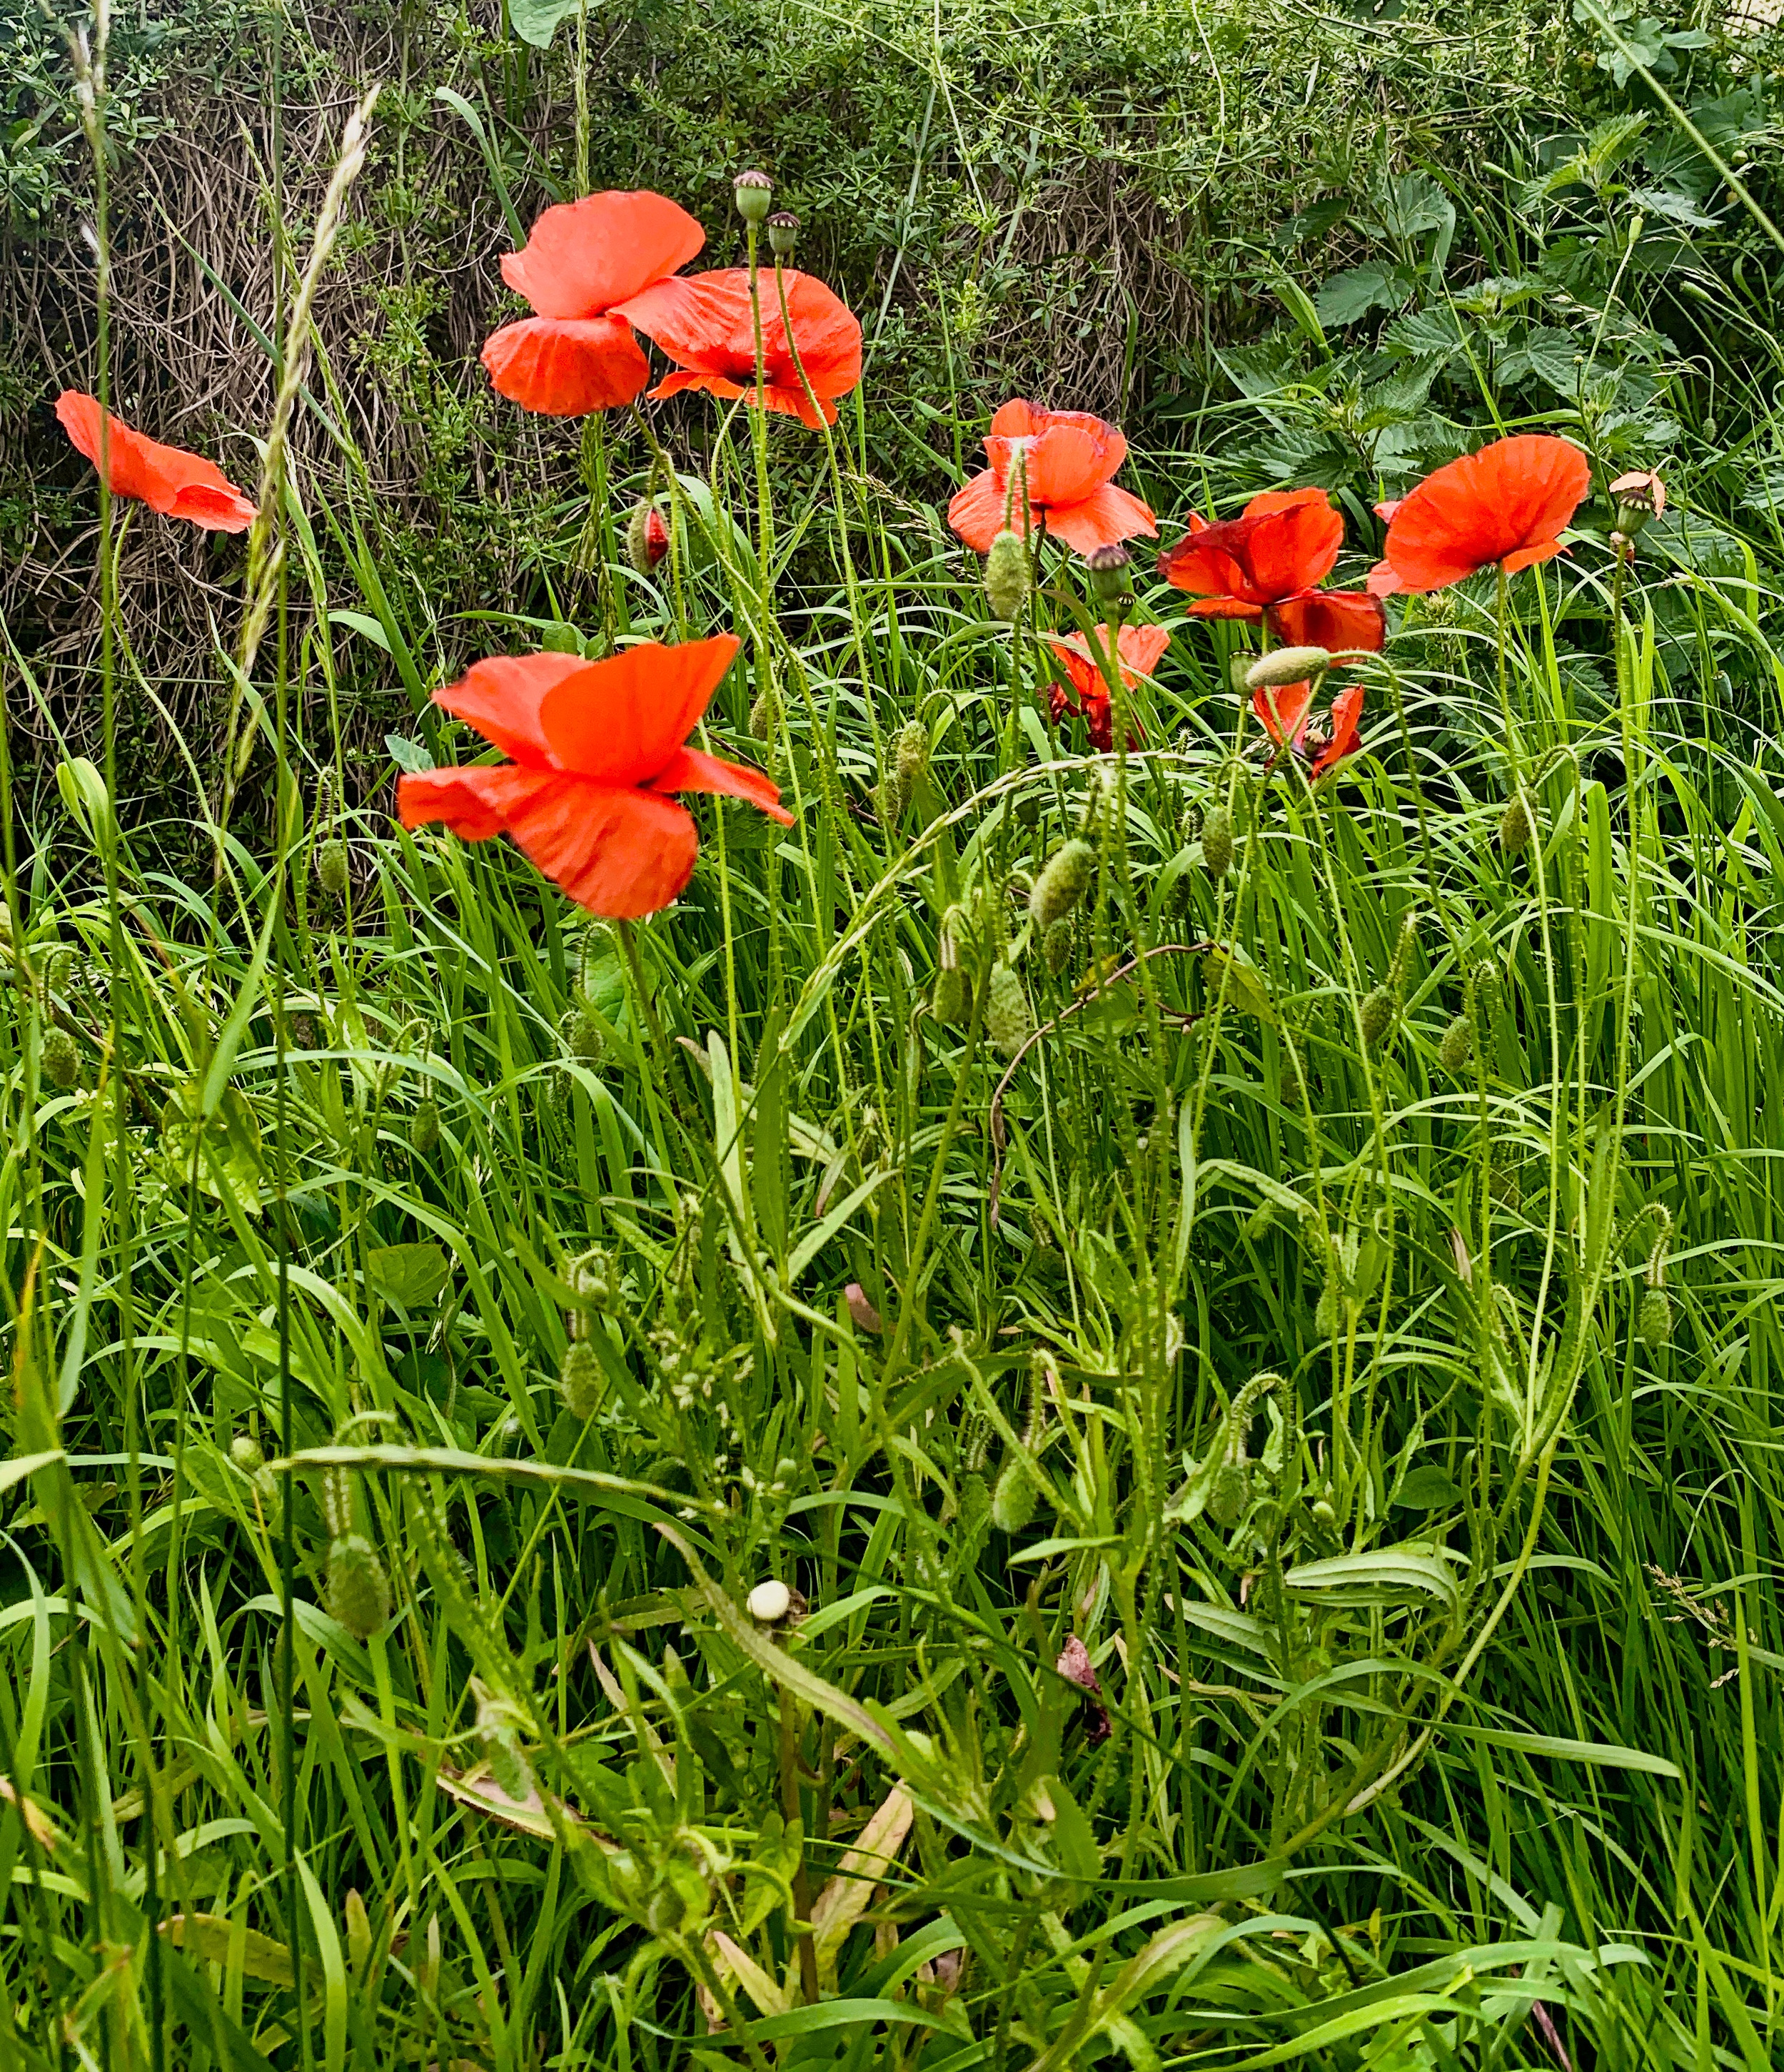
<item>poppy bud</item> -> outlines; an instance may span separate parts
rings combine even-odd
[[[585,1339],[573,1339],[566,1348],[559,1371],[559,1390],[566,1409],[578,1421],[586,1422],[599,1408],[604,1392],[604,1375],[595,1348]]]
[[[1508,802],[1501,817],[1498,833],[1498,845],[1508,854],[1520,853],[1530,845],[1534,832],[1529,812],[1521,795],[1516,795]]]
[[[1472,1017],[1465,1011],[1457,1014],[1447,1026],[1440,1048],[1440,1063],[1445,1071],[1458,1076],[1466,1067],[1473,1054],[1474,1035]]]
[[[970,1008],[971,996],[965,971],[957,964],[944,966],[939,971],[932,995],[931,1010],[937,1021],[955,1026],[965,1021]]]
[[[1335,1508],[1328,1495],[1322,1495],[1314,1500],[1309,1508],[1309,1514],[1313,1523],[1322,1531],[1330,1531],[1337,1525],[1337,1515]]]
[[[336,837],[319,845],[316,851],[316,873],[319,883],[326,894],[337,900],[344,899],[348,886],[348,857],[345,841]]]
[[[1638,1330],[1643,1343],[1653,1350],[1668,1344],[1672,1333],[1671,1307],[1668,1294],[1663,1287],[1654,1286],[1645,1289],[1638,1309]]]
[[[983,575],[986,595],[993,616],[1007,623],[1013,623],[1021,613],[1030,592],[1031,573],[1028,556],[1020,536],[1007,528],[995,535],[987,556]]]
[[[1030,916],[1036,928],[1042,935],[1075,911],[1088,888],[1095,862],[1095,853],[1088,842],[1075,837],[1062,845],[1050,859],[1034,886],[1030,901]]]
[[[229,1449],[229,1457],[232,1465],[245,1474],[252,1476],[265,1466],[264,1451],[253,1437],[246,1434],[240,1434],[232,1440]]]
[[[605,1313],[612,1310],[617,1294],[611,1258],[603,1248],[594,1245],[571,1262],[566,1277],[578,1301],[589,1308]]]
[[[1613,505],[1615,531],[1631,542],[1651,519],[1663,514],[1667,502],[1663,480],[1654,471],[1639,470],[1626,473],[1610,483],[1609,492]]]
[[[1009,965],[1001,961],[993,965],[990,976],[985,1024],[987,1034],[994,1048],[1006,1059],[1013,1059],[1028,1039],[1033,1026],[1027,1000],[1018,977]]]
[[[790,259],[793,257],[800,227],[799,216],[791,211],[779,211],[771,215],[766,220],[771,252],[776,259]]]
[[[1213,1522],[1223,1531],[1230,1531],[1239,1523],[1248,1506],[1251,1493],[1251,1466],[1241,1449],[1236,1457],[1229,1455],[1217,1470],[1207,1501],[1207,1511]]]
[[[900,730],[896,741],[895,768],[898,782],[907,799],[927,771],[931,746],[927,729],[921,722],[913,721]]]
[[[626,535],[626,553],[630,565],[640,575],[648,575],[668,551],[669,538],[667,526],[655,504],[641,501],[635,505],[628,518]]]
[[[440,1114],[438,1103],[430,1096],[424,1096],[417,1104],[410,1120],[409,1139],[412,1149],[417,1154],[424,1157],[430,1155],[438,1146],[440,1140]]]
[[[736,175],[734,180],[734,195],[738,212],[746,224],[758,225],[763,223],[770,214],[773,184],[768,175],[758,171],[746,170]]]
[[[367,1640],[384,1625],[389,1615],[388,1584],[380,1560],[372,1543],[360,1533],[339,1534],[331,1544],[327,1560],[326,1593],[329,1612],[356,1639]]]
[[[39,1056],[43,1078],[59,1091],[68,1092],[76,1085],[80,1075],[80,1058],[73,1039],[66,1030],[58,1026],[49,1028],[43,1034]]]
[[[992,1523],[1001,1532],[1012,1536],[1021,1532],[1032,1522],[1038,1507],[1038,1492],[1020,1456],[1013,1453],[1008,1455],[999,1472],[992,1494],[990,1514]]]
[[[748,719],[749,731],[753,738],[767,742],[775,729],[779,713],[779,701],[771,684],[765,684],[750,706]]]
[[[1302,646],[1280,648],[1251,663],[1244,674],[1244,689],[1253,691],[1266,688],[1280,688],[1304,682],[1330,669],[1332,660],[1330,652],[1322,647]]]
[[[1106,605],[1132,602],[1131,556],[1122,545],[1116,543],[1095,548],[1085,559],[1091,590],[1098,599]]]
[[[1203,864],[1211,875],[1218,881],[1224,878],[1231,865],[1235,852],[1234,833],[1231,814],[1225,804],[1217,805],[1208,813],[1203,823],[1201,838]]]
[[[1050,974],[1056,977],[1063,971],[1070,958],[1072,939],[1071,923],[1068,918],[1054,922],[1046,931],[1042,942],[1042,955]]]
[[[605,1051],[605,1037],[599,1021],[592,1009],[585,1005],[579,1005],[568,1010],[561,1020],[559,1030],[569,1055],[583,1063],[598,1063]]]
[[[1342,1298],[1335,1272],[1329,1272],[1316,1308],[1314,1322],[1316,1334],[1322,1339],[1335,1339],[1342,1326]]]
[[[1360,1030],[1365,1046],[1373,1051],[1388,1037],[1396,1021],[1399,1003],[1391,989],[1385,985],[1375,988],[1363,1001],[1359,1013]]]

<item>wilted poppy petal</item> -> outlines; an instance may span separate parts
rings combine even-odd
[[[1153,512],[1141,500],[1112,483],[1104,483],[1079,502],[1067,506],[1053,506],[1046,512],[1049,532],[1080,554],[1088,554],[1099,547],[1113,545],[1138,534],[1156,535],[1157,527]]]
[[[503,278],[542,318],[582,319],[596,316],[693,260],[704,246],[705,235],[698,222],[676,204],[653,192],[608,191],[547,208],[536,222],[525,246],[501,259]]]
[[[1317,779],[1325,771],[1354,752],[1359,744],[1359,727],[1364,694],[1361,684],[1353,684],[1335,697],[1330,710],[1331,739],[1311,764],[1309,779]]]
[[[476,663],[457,683],[434,693],[434,701],[449,713],[476,728],[485,738],[524,767],[541,770],[555,767],[555,760],[541,724],[540,707],[547,693],[569,678],[600,668],[574,655],[541,652],[527,656],[491,657]]]
[[[625,649],[610,658],[588,664],[547,691],[540,706],[540,725],[554,759],[563,768],[606,786],[634,786],[648,782],[664,769],[705,710],[709,700],[739,649],[737,636],[725,635],[672,647],[647,641]]]
[[[1383,644],[1386,614],[1379,598],[1367,591],[1308,591],[1269,608],[1268,615],[1275,636],[1285,645],[1322,647],[1334,654],[1379,652]]]
[[[238,532],[246,530],[256,516],[256,507],[211,462],[187,450],[154,442],[101,409],[96,398],[82,392],[66,391],[57,398],[56,414],[72,442],[98,469],[104,453],[103,475],[113,495],[140,500],[162,515],[177,516],[208,529]]]
[[[948,524],[968,545],[980,553],[988,553],[997,534],[1004,528],[1005,521],[1005,490],[993,471],[987,470],[973,477],[951,500],[947,511]],[[1011,514],[1010,524],[1019,535],[1024,532],[1023,516],[1018,497]]]
[[[536,788],[513,807],[508,817],[507,829],[534,865],[589,911],[609,919],[639,919],[671,903],[686,886],[694,868],[698,844],[693,822],[684,808],[654,791],[635,788],[612,788],[568,775],[534,779]]]
[[[447,767],[401,775],[397,787],[398,816],[405,828],[438,823],[469,841],[490,839],[507,828],[510,811],[538,789],[557,782],[554,773],[535,771],[509,764],[498,767]]]
[[[1206,619],[1230,619],[1255,623],[1264,617],[1264,606],[1230,596],[1217,596],[1198,598],[1189,608],[1192,615]]]
[[[1441,588],[1494,564],[1529,566],[1558,551],[1558,539],[1589,487],[1589,467],[1584,453],[1568,442],[1549,435],[1520,435],[1494,442],[1435,471],[1403,500],[1389,526],[1384,554],[1400,589],[1420,593]],[[1370,589],[1380,595],[1383,589],[1371,578]]]
[[[1252,693],[1253,712],[1273,741],[1297,747],[1306,730],[1312,691],[1311,682],[1305,680],[1285,685],[1263,685]]]
[[[641,393],[649,378],[648,363],[627,323],[618,317],[605,314],[583,319],[533,318],[501,327],[486,341],[480,356],[497,393],[536,413],[571,417],[624,405]]]
[[[747,800],[783,824],[793,825],[795,816],[780,804],[780,787],[763,771],[684,746],[676,750],[651,783],[651,789],[665,794],[697,791],[731,796]]]

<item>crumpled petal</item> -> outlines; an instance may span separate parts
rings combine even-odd
[[[641,393],[649,379],[649,365],[630,327],[620,317],[602,314],[589,319],[569,319],[536,317],[503,327],[486,340],[480,358],[497,393],[537,413],[571,417],[624,405]]]
[[[976,552],[987,554],[997,534],[1005,528],[1005,490],[993,471],[987,470],[972,477],[951,500],[947,511],[948,524],[960,538]],[[1011,528],[1021,536],[1024,533],[1023,515],[1018,501],[1011,515]]]
[[[692,261],[705,245],[705,233],[697,220],[671,199],[648,191],[607,191],[549,208],[540,216],[522,249],[504,256],[500,268],[508,286],[525,297],[539,317],[583,319],[597,315]]]
[[[1192,519],[1188,536],[1160,560],[1161,572],[1171,583],[1212,600],[1231,600],[1247,607],[1266,606],[1319,584],[1334,565],[1342,541],[1343,522],[1323,490],[1264,492],[1250,501],[1239,517],[1207,525]],[[1198,616],[1239,616],[1239,613],[1197,606]]]
[[[495,656],[479,661],[457,683],[434,693],[434,701],[449,713],[475,727],[486,739],[524,767],[541,770],[557,767],[541,722],[539,709],[545,695],[566,680],[600,668],[573,655],[541,652],[518,656]]]
[[[725,635],[672,647],[644,641],[582,668],[547,689],[539,708],[540,729],[558,767],[606,786],[630,787],[648,783],[664,768],[695,725],[739,649],[736,635]]]
[[[1313,762],[1309,779],[1317,779],[1326,770],[1355,751],[1359,745],[1359,723],[1364,695],[1363,686],[1360,683],[1350,684],[1334,700],[1330,710],[1331,738]]]
[[[1254,714],[1272,740],[1291,747],[1299,747],[1306,732],[1312,693],[1311,680],[1303,680],[1284,685],[1261,685],[1252,693]]]
[[[1267,616],[1277,639],[1284,645],[1321,647],[1336,655],[1378,652],[1385,639],[1385,611],[1378,597],[1367,591],[1311,590],[1289,598],[1269,608]]]
[[[825,284],[810,275],[783,268],[779,277],[765,267],[758,274],[764,385],[800,402],[793,408],[787,400],[771,405],[813,422],[806,388],[824,405],[857,387],[861,377],[862,341],[859,321]],[[737,393],[753,401],[757,376],[754,327],[747,269],[721,269],[658,282],[629,298],[618,311],[687,371],[737,384]],[[709,384],[678,381],[672,376],[660,393]]]

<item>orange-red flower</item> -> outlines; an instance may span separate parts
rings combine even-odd
[[[1073,713],[1080,713],[1086,720],[1087,738],[1092,748],[1107,753],[1112,748],[1112,711],[1107,681],[1082,632],[1046,636],[1049,647],[1066,672],[1068,684],[1054,685],[1050,693],[1050,709],[1056,726]],[[1118,632],[1106,624],[1097,629],[1098,652],[1106,656],[1114,639],[1124,685],[1131,689],[1140,677],[1153,675],[1170,639],[1168,629],[1155,625],[1124,625]]]
[[[764,267],[758,275],[763,349],[763,405],[771,411],[797,417],[810,428],[837,420],[835,399],[852,391],[861,380],[862,335],[859,321],[828,287],[812,276],[784,268],[776,276]],[[748,269],[728,268],[660,281],[627,300],[621,314],[678,363],[679,368],[650,392],[655,399],[693,389],[754,403],[758,372]]]
[[[405,828],[438,821],[467,840],[482,841],[506,831],[544,874],[590,912],[611,919],[635,919],[670,904],[685,887],[694,868],[698,842],[691,816],[667,794],[703,791],[743,798],[785,824],[791,822],[774,783],[761,772],[683,746],[738,650],[738,640],[730,634],[672,648],[644,642],[595,663],[553,652],[479,661],[458,684],[434,693],[434,701],[514,758],[503,766],[447,768],[402,776],[398,787],[398,813]]]
[[[1392,510],[1382,561],[1370,574],[1368,588],[1378,596],[1402,592],[1426,593],[1457,582],[1485,568],[1499,565],[1509,574],[1546,561],[1562,551],[1558,535],[1568,524],[1590,484],[1585,454],[1566,440],[1548,435],[1521,435],[1502,439],[1439,468],[1420,484]]]
[[[1082,555],[1139,534],[1156,535],[1154,515],[1143,502],[1110,480],[1125,459],[1128,442],[1121,431],[1088,413],[1045,411],[1026,401],[1016,399],[997,409],[984,442],[992,466],[970,480],[950,501],[947,520],[956,534],[976,552],[986,553],[1007,521],[1011,529],[1026,536],[1028,517],[1038,513],[1049,532]]]
[[[1253,693],[1253,711],[1272,738],[1300,753],[1314,750],[1309,779],[1315,779],[1358,748],[1363,687],[1354,683],[1334,698],[1326,729],[1317,737],[1309,737],[1312,684],[1305,680],[1285,685],[1261,686]]]
[[[1335,564],[1343,537],[1343,522],[1323,490],[1309,489],[1260,493],[1235,519],[1211,523],[1191,513],[1186,537],[1160,557],[1160,573],[1174,586],[1194,594],[1194,615],[1268,623],[1275,636],[1285,644],[1325,646],[1334,652],[1377,652],[1383,644],[1386,620],[1379,599],[1366,592],[1317,590]]]
[[[503,327],[485,343],[481,358],[498,393],[538,413],[576,417],[630,402],[649,380],[648,364],[629,324],[615,308],[696,257],[705,242],[703,229],[693,216],[666,198],[649,191],[606,191],[545,209],[523,248],[501,258],[503,278],[532,306],[534,317]]]
[[[62,393],[55,405],[57,417],[74,446],[101,471],[112,495],[142,501],[161,514],[182,518],[204,528],[237,534],[249,529],[257,514],[257,505],[225,478],[213,463],[184,450],[158,444],[106,413],[92,395],[71,390]],[[101,463],[101,421],[105,423],[105,461]]]

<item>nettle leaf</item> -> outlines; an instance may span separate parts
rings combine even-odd
[[[1527,331],[1516,356],[1523,368],[1567,401],[1576,398],[1588,367],[1587,341],[1568,329],[1549,326],[1532,326]],[[1501,370],[1505,379],[1515,379],[1509,365]]]
[[[1644,187],[1633,191],[1630,197],[1631,202],[1647,213],[1659,215],[1667,220],[1688,228],[1712,228],[1718,227],[1719,219],[1702,211],[1688,195],[1663,188]]]
[[[1351,268],[1329,278],[1314,296],[1314,306],[1322,324],[1340,327],[1355,323],[1375,307],[1397,307],[1407,299],[1408,289],[1400,269],[1376,262]]]

